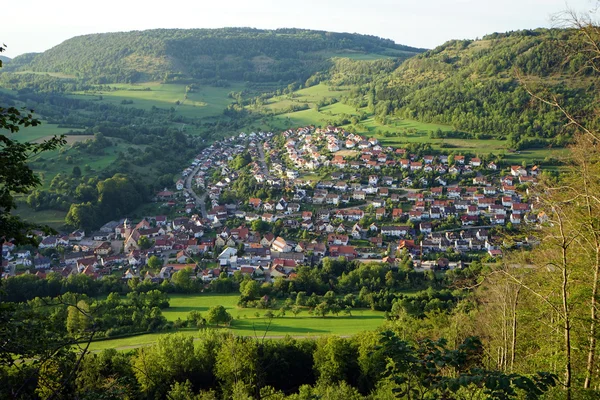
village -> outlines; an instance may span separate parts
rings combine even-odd
[[[40,241],[38,249],[16,248],[12,243],[3,243],[2,252],[5,276],[27,273],[43,278],[51,271],[67,277],[73,274],[84,274],[96,279],[115,274],[126,280],[135,278],[159,282],[170,279],[176,271],[191,269],[193,278],[208,283],[224,274],[230,276],[237,272],[260,281],[295,278],[295,270],[299,265],[317,266],[324,257],[394,264],[401,255],[410,256],[416,269],[442,270],[460,267],[472,260],[493,261],[501,257],[506,247],[535,245],[538,241],[530,235],[509,244],[499,233],[507,230],[515,232],[523,225],[533,228],[545,222],[545,214],[536,211],[530,191],[541,171],[537,166],[506,166],[474,156],[382,146],[376,138],[367,138],[331,126],[325,128],[305,127],[276,134],[264,132],[245,134],[215,142],[198,154],[173,187],[157,192],[154,201],[165,212],[133,221],[126,217],[106,223],[96,232],[77,231],[51,237],[36,231]],[[246,175],[263,195],[242,197],[231,187]],[[251,161],[238,170],[232,167],[232,161],[243,155],[249,156]],[[159,260],[159,268],[149,268],[149,259]]]

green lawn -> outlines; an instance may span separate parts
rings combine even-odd
[[[189,312],[196,310],[205,314],[209,308],[216,305],[223,305],[234,318],[229,328],[219,328],[228,329],[236,335],[264,337],[281,337],[286,335],[306,337],[331,334],[342,335],[351,335],[363,331],[376,329],[384,323],[384,313],[365,309],[354,310],[351,316],[328,316],[324,318],[310,316],[306,309],[296,317],[290,312],[285,317],[275,318],[270,321],[262,316],[268,310],[260,310],[252,308],[245,309],[236,307],[239,294],[204,294],[200,295],[170,295],[170,308],[162,311],[168,321],[174,321],[178,318],[185,320]],[[153,333],[130,337],[94,342],[91,346],[91,350],[99,350],[107,348],[125,348],[129,346],[140,346],[150,344],[156,341],[160,333]],[[197,336],[197,329],[182,329],[182,333]],[[254,316],[257,311],[261,317]]]

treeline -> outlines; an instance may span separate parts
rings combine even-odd
[[[145,187],[138,182],[136,182],[126,175],[120,174],[116,174],[112,177],[98,182],[95,188],[93,186],[84,184],[77,187],[76,192],[85,193],[88,201],[84,202],[71,204],[65,220],[68,225],[77,228],[89,229],[96,228],[108,221],[120,218],[138,207],[140,203],[148,194]],[[94,189],[97,191],[97,197],[93,199]]]
[[[156,344],[127,353],[106,350],[98,354],[86,354],[80,364],[67,353],[60,353],[55,357],[56,369],[42,369],[36,374],[36,366],[27,364],[21,369],[1,370],[7,379],[0,389],[2,396],[7,398],[17,390],[28,398],[47,398],[51,393],[63,398],[125,398],[214,399],[261,399],[296,400],[318,398],[333,400],[349,400],[394,398],[401,393],[419,393],[430,398],[454,398],[458,397],[500,399],[537,398],[556,384],[554,375],[541,373],[525,376],[486,369],[481,361],[482,346],[478,338],[466,337],[455,350],[444,340],[416,342],[403,341],[398,332],[392,330],[381,333],[364,333],[352,338],[326,337],[315,340],[262,340],[239,337],[212,330],[201,330],[196,342],[192,336],[178,334],[161,336]],[[17,387],[28,375],[36,377],[23,388]]]
[[[49,297],[43,298],[37,297],[24,304],[18,305],[26,310],[43,310],[53,322],[61,328],[65,334],[77,339],[84,338],[93,333],[93,338],[111,337],[126,334],[172,329],[171,325],[162,314],[161,309],[168,308],[169,304],[168,296],[162,292],[155,290],[143,293],[132,292],[123,298],[117,293],[111,293],[103,300],[89,298],[85,295],[79,295],[69,292],[55,298]]]
[[[238,80],[261,82],[283,82],[304,81],[315,72],[327,69],[326,55],[320,55],[320,51],[349,50],[368,53],[393,54],[401,57],[419,53],[424,50],[396,44],[391,40],[365,35],[294,29],[263,30],[247,28],[226,28],[222,29],[162,29],[142,31],[98,34],[75,37],[43,53],[17,57],[8,64],[6,70],[30,70],[42,72],[58,72],[99,84],[111,82],[131,82],[157,80],[201,79]],[[187,66],[184,71],[179,65]]]

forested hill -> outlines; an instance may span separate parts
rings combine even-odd
[[[86,35],[72,38],[43,53],[23,56],[29,58],[23,63],[19,56],[5,70],[27,70],[60,73],[86,79],[96,83],[129,82],[156,80],[203,79],[241,80],[259,82],[282,82],[303,81],[317,71],[327,69],[329,65],[324,61],[337,54],[366,54],[404,58],[420,53],[424,50],[396,44],[390,40],[365,35],[296,29],[263,30],[247,28],[226,28],[222,29],[165,29]]]
[[[534,101],[519,81],[519,76],[534,90],[549,89],[558,94],[559,98],[568,108],[577,109],[579,115],[593,112],[595,91],[587,82],[592,71],[585,69],[581,58],[567,58],[575,34],[573,31],[540,29],[533,31],[520,31],[486,36],[480,40],[458,40],[450,41],[434,49],[406,60],[393,71],[381,73],[374,79],[364,84],[360,91],[355,91],[354,102],[361,105],[371,104],[380,121],[390,114],[421,121],[448,124],[462,131],[510,139],[516,147],[549,144],[563,144],[570,134],[565,128],[565,120],[559,112]],[[352,72],[339,71],[330,78],[333,83],[343,77],[347,81]]]
[[[2,63],[4,65],[8,63],[11,59],[8,57],[0,55],[0,63]]]

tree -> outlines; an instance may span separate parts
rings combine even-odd
[[[65,222],[72,227],[85,229],[87,230],[97,225],[96,218],[96,207],[89,202],[86,203],[71,204],[70,208],[65,218]]]
[[[229,324],[233,318],[226,310],[222,305],[218,305],[210,308],[208,311],[206,319],[208,323],[217,325],[218,326],[221,324]]]
[[[138,240],[138,246],[143,250],[149,249],[153,245],[153,241],[149,238],[146,236],[141,236]]]
[[[163,398],[170,388],[169,382],[184,382],[188,379],[193,380],[194,376],[193,372],[199,368],[199,361],[196,357],[194,347],[193,338],[179,333],[175,334],[164,335],[159,337],[157,343],[149,347],[141,348],[138,352],[132,359],[132,365],[134,366],[135,374],[143,392],[147,394],[149,398]]]
[[[177,272],[172,276],[171,281],[179,290],[188,293],[193,292],[196,287],[196,284],[194,280],[192,280],[191,276],[193,272],[191,268],[186,268]]]
[[[470,337],[458,344],[457,349],[448,349],[446,341],[442,339],[437,341],[427,340],[420,342],[416,348],[398,338],[395,333],[388,331],[381,333],[380,345],[373,357],[385,361],[386,365],[385,370],[388,377],[395,386],[394,391],[398,397],[410,399],[423,398],[455,398],[458,392],[465,398],[510,399],[527,398],[536,399],[557,384],[555,375],[544,373],[537,373],[529,377],[517,374],[506,374],[499,371],[487,370],[482,367],[480,354],[484,348],[478,338]],[[331,376],[330,368],[324,368],[329,365],[324,362],[321,368]]]
[[[81,177],[81,170],[79,166],[74,166],[72,170],[72,175],[77,178]]]
[[[241,301],[252,301],[258,299],[260,296],[260,286],[258,282],[251,279],[245,280],[240,284]]]
[[[89,306],[84,300],[80,300],[75,307],[72,305],[68,307],[68,314],[66,324],[67,331],[73,336],[77,336],[86,331],[90,325],[89,310]]]
[[[147,262],[148,266],[149,267],[155,270],[157,270],[161,268],[163,264],[163,260],[162,259],[154,255],[150,257]]]
[[[16,208],[14,194],[27,194],[33,189],[41,184],[41,180],[28,165],[28,161],[34,156],[42,152],[56,149],[66,143],[64,136],[55,136],[41,143],[19,142],[14,138],[22,127],[36,126],[41,123],[33,117],[33,110],[25,111],[12,107],[5,107],[0,105],[0,166],[0,225],[0,248],[5,241],[10,241],[17,244],[33,244],[33,239],[26,234],[34,228],[39,228],[39,226],[22,220],[17,216],[11,214],[11,210]],[[2,271],[2,257],[0,253],[0,275]],[[5,50],[4,46],[0,46],[0,53]],[[50,231],[49,227],[44,227],[45,231]]]
[[[327,302],[321,302],[313,309],[313,313],[324,318],[330,311],[330,308]]]

